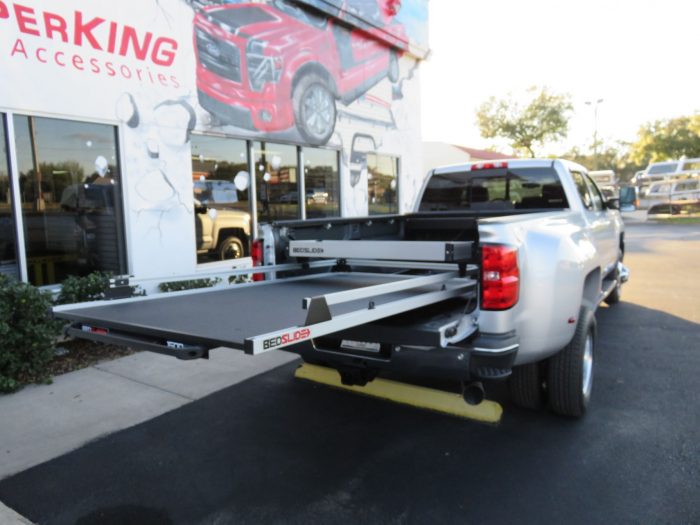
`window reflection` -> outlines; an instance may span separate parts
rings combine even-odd
[[[14,219],[12,211],[12,195],[10,183],[6,141],[5,120],[5,115],[0,113],[0,273],[3,273],[18,277],[18,272],[16,256],[16,231]]]
[[[297,162],[296,147],[265,142],[255,142],[254,147],[255,154],[254,161],[256,172],[258,219],[260,223],[289,219],[299,219],[299,199],[297,183]]]
[[[125,270],[121,213],[118,186],[120,178],[117,150],[116,127],[105,125],[15,115],[14,120],[16,138],[22,211],[24,224],[29,280],[36,285],[44,285],[58,282],[70,275],[82,275],[99,270],[119,274]]]
[[[331,217],[340,215],[338,155],[337,151],[312,148],[303,148],[304,169],[306,201],[306,218]]]
[[[198,263],[202,263],[243,257],[249,254],[250,231],[249,196],[250,179],[245,141],[219,137],[193,135],[191,139],[193,184],[195,208],[195,227]]]
[[[390,156],[371,154],[367,154],[369,209],[369,214],[387,214],[398,213],[398,159]]]

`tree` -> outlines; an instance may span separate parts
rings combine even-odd
[[[568,114],[573,108],[568,94],[556,94],[551,92],[545,87],[532,87],[527,90],[525,103],[518,101],[510,93],[506,99],[489,98],[480,106],[477,112],[477,121],[482,137],[487,138],[504,138],[508,140],[513,148],[526,152],[532,157],[536,157],[534,147],[566,138],[568,131]]]
[[[593,169],[596,163],[596,158],[601,169],[611,169],[617,171],[617,167],[624,156],[624,153],[612,146],[605,146],[600,149],[596,155],[590,153],[586,153],[578,147],[574,147],[570,150],[562,155],[561,158],[567,159],[582,165],[589,169]]]
[[[619,141],[612,144],[602,145],[599,150],[597,156],[591,153],[586,153],[576,146],[560,157],[580,164],[590,169],[597,164],[600,169],[609,169],[614,171],[620,180],[629,182],[636,172],[644,168],[646,164],[642,165],[633,161],[630,157],[629,153],[631,144]]]
[[[700,157],[700,114],[669,119],[659,120],[642,125],[638,132],[638,140],[632,145],[630,157],[635,163],[643,165],[653,162],[679,158],[684,156],[689,157]]]

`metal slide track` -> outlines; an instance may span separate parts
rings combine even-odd
[[[454,271],[425,276],[416,276],[374,285],[304,298],[303,305],[308,312],[303,326],[296,326],[262,334],[246,339],[245,344],[245,352],[254,355],[270,350],[282,348],[372,322],[463,295],[474,288],[475,282],[469,278],[458,278],[458,272]],[[330,306],[361,302],[366,306],[350,312],[336,315],[331,313]],[[384,304],[377,301],[381,297],[394,295],[398,292],[413,292],[408,297],[392,299]]]
[[[388,260],[449,262],[464,262],[470,260],[472,256],[472,243],[464,241],[454,242],[433,241],[381,240],[290,240],[289,245],[289,255],[297,257],[350,258],[373,260]]]

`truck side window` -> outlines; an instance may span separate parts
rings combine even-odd
[[[585,208],[589,210],[593,210],[593,201],[589,191],[582,174],[579,172],[572,172],[572,176],[574,180],[576,187]]]
[[[589,188],[589,190],[593,200],[593,206],[596,211],[599,211],[603,209],[603,204],[604,200],[597,186],[594,182],[588,175],[584,175],[585,180]]]

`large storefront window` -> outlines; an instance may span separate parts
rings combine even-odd
[[[5,115],[0,113],[0,273],[8,274],[18,278],[16,254],[16,231],[12,207],[12,193],[10,183],[5,126]]]
[[[338,155],[337,151],[312,148],[303,148],[305,190],[306,196],[306,218],[312,218],[340,216],[340,210]]]
[[[193,135],[191,139],[192,149],[192,165],[195,213],[195,226],[198,264],[246,256],[249,252],[250,232],[249,195],[250,177],[248,173],[247,147],[245,141],[220,137]]]
[[[398,213],[398,159],[390,156],[371,154],[367,154],[369,209],[369,214],[387,214]]]
[[[255,157],[254,161],[256,172],[258,221],[262,223],[278,220],[295,219],[299,218],[299,199],[297,179],[297,150],[295,146],[284,145],[265,142],[254,142]]]
[[[125,271],[125,259],[119,188],[120,176],[115,126],[16,115],[14,119],[21,199],[29,281],[36,285],[45,285],[59,282],[69,275],[84,275],[93,271],[105,271],[117,274]]]

